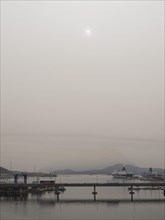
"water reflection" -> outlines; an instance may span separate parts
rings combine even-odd
[[[36,219],[34,220],[43,219],[71,219],[75,220],[86,219],[98,219],[96,220],[105,219],[148,219],[146,220],[164,219],[165,198],[162,190],[147,190],[135,191],[134,197],[134,201],[131,203],[131,198],[127,187],[97,187],[97,192],[96,201],[94,201],[92,191],[93,193],[93,187],[88,187],[84,188],[82,187],[74,188],[70,187],[66,187],[66,191],[60,193],[59,197],[59,201],[57,201],[57,196],[54,191],[48,191],[38,192],[32,191],[28,193],[28,195],[24,196],[10,197],[12,196],[4,197],[0,196],[1,214],[1,218],[6,220],[21,219]],[[57,181],[62,182],[92,182],[96,181],[105,183],[106,182],[113,182],[112,178],[109,176],[93,176],[82,175],[80,176],[63,176]]]
[[[154,199],[155,200],[151,199],[141,199],[135,200],[132,202],[131,201],[127,199],[113,200],[99,200],[93,201],[95,200],[74,199],[75,200],[71,199],[56,201],[58,200],[53,200],[49,199],[51,200],[46,199],[42,200],[43,199],[39,200],[39,203],[44,204],[50,204],[63,203],[67,204],[65,203],[82,203],[86,204],[93,203],[97,203],[99,204],[104,203],[114,205],[119,205],[119,203],[155,203],[155,202],[158,203],[164,203],[165,201],[165,200],[161,199],[163,200],[156,199],[158,200]]]
[[[41,194],[37,194],[39,195],[31,195],[30,197],[26,196],[20,197],[1,197],[0,201],[27,201],[31,202],[32,201],[36,201],[41,204],[47,204],[64,203],[104,203],[111,204],[128,203],[161,203],[165,203],[165,199],[143,199],[137,198],[139,199],[134,199],[134,201],[132,201],[129,199],[121,199],[123,198],[117,199],[98,199],[95,201],[92,199],[62,199],[58,201],[57,200],[56,198],[43,198]]]

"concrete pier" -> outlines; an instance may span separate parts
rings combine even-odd
[[[64,188],[71,187],[93,187],[93,193],[92,191],[94,201],[96,201],[96,196],[97,194],[96,187],[129,187],[130,189],[131,201],[135,200],[134,199],[134,187],[145,187],[150,188],[150,190],[154,189],[154,191],[156,186],[157,188],[157,190],[162,190],[163,192],[164,198],[165,196],[165,182],[149,182],[139,183],[128,182],[124,183],[43,183],[45,184],[39,183],[40,184],[34,183],[27,183],[29,184],[22,183],[12,184],[14,183],[10,183],[4,184],[6,183],[0,184],[0,195],[8,196],[8,195],[12,196],[19,195],[27,195],[30,191],[30,187],[35,188],[39,190],[45,188],[45,189],[51,187],[51,188],[55,188],[55,193],[57,196],[57,201],[61,200],[60,199],[60,187],[66,187]]]
[[[140,186],[138,187],[144,186],[148,187],[146,186],[157,187],[155,186],[165,187],[165,182],[145,182],[143,183],[131,182],[117,183],[114,182],[110,183],[44,183],[46,184],[39,183],[41,184],[35,183],[26,183],[28,184],[20,183],[15,184],[11,183],[2,183],[0,184],[0,188],[9,187],[18,187],[22,186],[27,187],[40,186],[44,186],[61,187],[95,187],[93,186],[100,187],[131,187],[129,186],[135,187]]]

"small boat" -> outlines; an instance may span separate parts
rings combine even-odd
[[[55,180],[40,180],[40,182],[39,183],[44,185],[51,184],[55,184]]]
[[[142,189],[138,186],[134,186],[132,187],[128,187],[128,190],[137,190],[137,191]]]
[[[40,184],[39,177],[37,177],[38,178],[31,183],[35,184]]]
[[[161,186],[160,188],[161,190],[165,190],[165,186]]]
[[[40,184],[40,181],[34,180],[36,181],[31,182],[34,184]]]
[[[29,190],[29,192],[33,194],[33,193],[36,194],[34,193],[38,194],[43,193],[46,191],[44,188],[38,187],[31,187]]]
[[[63,186],[59,186],[59,191],[65,192],[64,191],[67,189]]]

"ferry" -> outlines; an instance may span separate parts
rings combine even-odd
[[[125,179],[133,177],[133,173],[131,172],[127,172],[126,168],[125,167],[124,165],[120,171],[119,169],[112,172],[112,176],[115,178],[120,178]]]

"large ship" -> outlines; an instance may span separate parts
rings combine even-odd
[[[124,179],[133,177],[133,173],[131,172],[127,172],[126,168],[125,167],[124,165],[122,168],[122,169],[119,170],[119,169],[112,172],[112,176],[115,178],[124,178]]]

